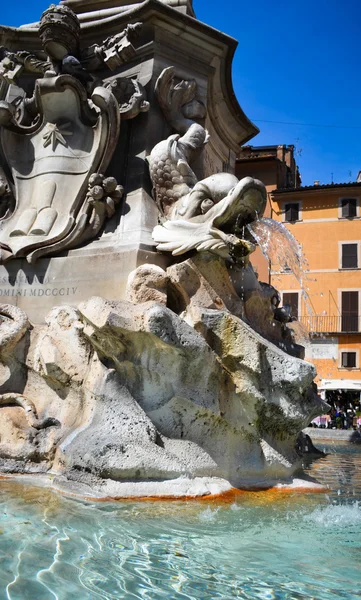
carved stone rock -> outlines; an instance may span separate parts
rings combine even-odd
[[[169,277],[165,271],[160,267],[156,265],[152,265],[144,264],[138,268],[129,275],[127,286],[127,301],[135,303],[142,303],[150,301],[166,304],[167,300]]]
[[[299,431],[325,408],[313,390],[314,367],[284,351],[285,345],[281,333],[270,342],[266,339],[269,332],[265,323],[260,336],[249,324],[254,316],[248,304],[258,289],[249,267],[244,268],[243,293],[241,298],[232,283],[232,274],[224,260],[211,254],[204,253],[164,270],[154,265],[142,265],[130,276],[127,289],[129,301],[115,302],[95,297],[75,309],[64,306],[52,310],[43,326],[37,326],[32,334],[30,348],[25,354],[20,346],[30,327],[23,312],[4,306],[1,314],[13,316],[17,325],[10,324],[2,342],[4,350],[1,357],[6,389],[0,399],[0,422],[4,428],[0,453],[1,469],[10,474],[26,470],[31,473],[52,471],[54,477],[52,485],[60,489],[90,496],[162,495],[166,481],[168,494],[177,494],[177,478],[188,478],[188,493],[205,493],[211,480],[218,491],[234,486],[248,487],[275,483],[277,479],[288,480],[299,466],[296,442]],[[274,315],[270,293],[262,294],[262,288],[257,292],[263,300],[263,313],[271,320]],[[205,478],[199,492],[199,477]],[[23,376],[11,377],[16,371]]]
[[[217,310],[228,310],[241,318],[245,316],[244,307],[232,284],[229,274],[224,262],[221,258],[209,253],[205,253],[171,266],[167,270],[167,274],[170,280],[169,293],[169,303],[175,312],[182,313],[186,321],[189,310],[195,307],[200,307]]]
[[[22,310],[14,306],[2,304],[0,310],[0,349],[1,353],[8,352],[13,349],[25,334],[30,327],[30,324],[26,315]]]

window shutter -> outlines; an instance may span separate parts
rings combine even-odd
[[[342,318],[342,331],[358,331],[358,322],[359,318],[358,311],[359,297],[357,291],[352,291],[348,292],[342,292],[341,308]]]
[[[357,216],[357,202],[355,198],[348,198],[346,199],[342,199],[341,203],[342,211],[342,217],[345,218],[352,218]]]
[[[355,368],[356,366],[356,353],[354,352],[349,352],[348,355],[348,367],[351,368]]]
[[[356,352],[342,352],[341,357],[341,363],[342,367],[347,368],[355,368],[356,366]]]
[[[357,244],[342,244],[342,268],[346,269],[349,268],[358,268],[358,249]]]
[[[296,203],[285,204],[285,221],[290,222],[297,221],[299,218],[299,205],[300,204]]]

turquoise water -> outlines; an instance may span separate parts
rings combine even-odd
[[[328,446],[329,455],[308,467],[309,472],[331,488],[326,493],[312,494],[270,492],[242,494],[228,502],[171,502],[85,503],[65,498],[46,491],[0,481],[0,599],[62,600],[131,599],[147,600],[170,599],[309,599],[361,598],[361,446],[343,446]]]

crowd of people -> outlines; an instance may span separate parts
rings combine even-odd
[[[346,429],[361,430],[361,410],[360,403],[352,402],[352,401],[341,403],[338,398],[335,400],[327,400],[331,407],[329,413],[316,418],[311,423],[311,427],[316,427],[348,430]]]

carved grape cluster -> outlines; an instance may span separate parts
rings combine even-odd
[[[104,203],[107,216],[110,217],[114,215],[116,206],[121,200],[124,191],[123,186],[119,185],[114,177],[104,177],[104,175],[99,173],[95,173],[90,177],[87,195],[88,204],[95,206],[99,202]]]

